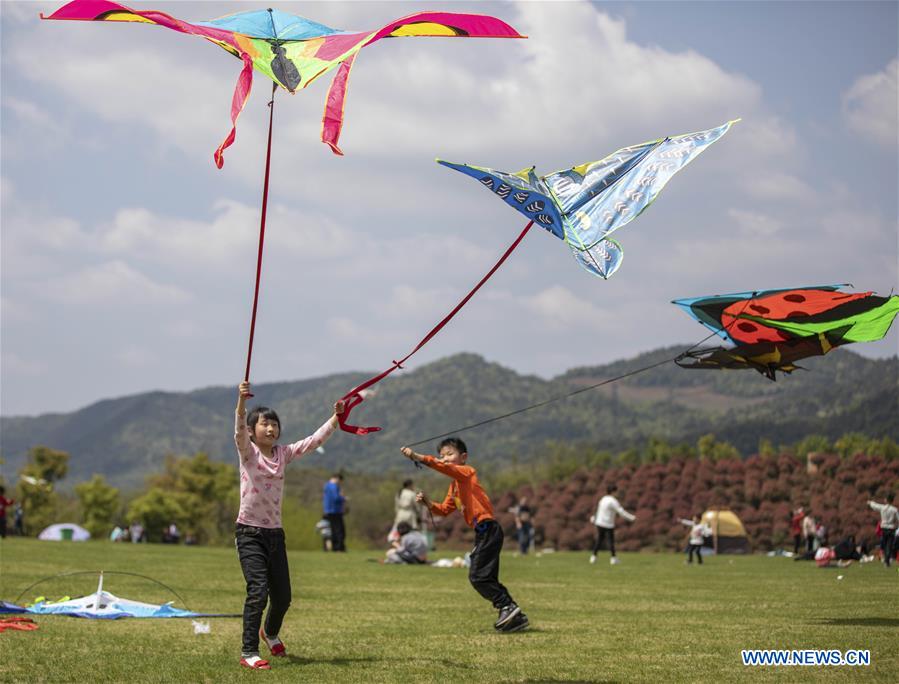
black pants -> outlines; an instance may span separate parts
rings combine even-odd
[[[810,536],[806,538],[806,552],[810,552],[814,551],[814,537]]]
[[[519,547],[522,554],[527,554],[531,544],[532,526],[530,522],[522,522],[521,527],[517,530]]]
[[[692,543],[688,545],[688,563],[692,563],[694,551],[696,554],[697,560],[699,564],[703,564],[701,550],[703,544],[692,544]]]
[[[259,651],[259,633],[263,613],[268,602],[269,607],[265,622],[265,633],[269,636],[278,636],[285,615],[291,603],[291,589],[284,533],[283,529],[268,529],[238,524],[236,528],[236,545],[241,566],[246,582],[247,595],[244,606],[242,655],[257,655]]]
[[[0,518],[0,538],[5,538],[7,535],[7,519],[5,515]]]
[[[345,544],[345,536],[344,515],[341,513],[325,514],[325,518],[330,523],[331,531],[332,551],[346,551]]]
[[[881,530],[882,534],[880,542],[880,547],[883,555],[883,559],[888,567],[891,563],[895,552],[895,537],[896,529],[882,528]]]
[[[794,555],[798,554],[799,552],[800,547],[801,543],[801,535],[797,534],[795,534],[793,540],[794,538]]]
[[[499,609],[514,602],[506,589],[498,580],[500,555],[505,537],[502,528],[496,521],[490,520],[478,524],[475,528],[475,545],[470,555],[469,580],[476,591],[483,597],[491,602],[494,608]]]
[[[597,526],[597,534],[592,553],[595,556],[600,549],[605,538],[608,536],[609,542],[609,549],[612,557],[615,557],[614,529],[605,527]]]

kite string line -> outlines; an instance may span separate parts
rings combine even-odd
[[[270,173],[270,165],[272,142],[272,131],[274,104],[274,98],[278,84],[273,83],[271,99],[268,104],[270,112],[265,168],[258,249],[253,302],[244,382],[249,382],[255,328],[257,313],[263,255]]]
[[[683,356],[686,351],[678,355],[646,366],[571,392],[561,395],[497,416],[442,434],[436,435],[408,444],[409,447],[418,446],[429,442],[495,422],[537,408],[571,397],[646,371],[674,361]],[[713,332],[687,349],[688,352],[717,333]]]
[[[533,225],[533,221],[529,221],[520,234],[483,278],[475,286],[441,321],[428,332],[409,354],[398,361],[394,360],[390,368],[362,383],[345,394],[342,399],[347,402],[344,412],[338,416],[340,426],[342,430],[356,434],[364,434],[381,430],[377,427],[360,427],[348,425],[346,421],[352,409],[364,400],[361,392],[381,380],[394,371],[403,367],[402,364],[429,342],[465,305],[502,265],[525,237]]]

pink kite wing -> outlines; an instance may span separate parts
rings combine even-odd
[[[49,16],[40,15],[42,19],[123,22],[156,24],[179,32],[202,37],[218,45],[240,59],[243,65],[233,96],[230,116],[233,127],[215,153],[214,158],[219,169],[223,166],[223,153],[236,139],[236,122],[247,101],[252,85],[253,69],[260,71],[290,92],[303,88],[320,76],[334,69],[338,70],[327,95],[322,125],[322,140],[337,154],[342,154],[337,143],[342,129],[347,85],[356,54],[364,47],[384,38],[423,37],[525,38],[508,24],[492,16],[444,12],[421,12],[393,21],[374,31],[352,32],[334,29],[303,18],[272,9],[241,12],[208,22],[190,23],[156,10],[136,10],[108,0],[73,0]]]

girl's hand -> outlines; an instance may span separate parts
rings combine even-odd
[[[431,506],[431,502],[427,496],[423,492],[419,491],[416,495],[416,502],[423,504],[429,507]]]
[[[341,415],[344,413],[346,406],[346,402],[342,399],[334,403],[333,408],[335,415]]]
[[[407,447],[402,447],[401,452],[405,457],[413,461],[418,461],[417,455],[411,448]]]
[[[239,384],[239,398],[245,398],[253,396],[250,390],[250,384],[248,381],[244,381]]]

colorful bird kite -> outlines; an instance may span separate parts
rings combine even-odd
[[[677,300],[673,302],[734,347],[730,348],[718,347],[687,352],[675,361],[684,368],[727,369],[752,368],[774,381],[777,372],[790,373],[800,367],[795,364],[806,357],[824,355],[834,348],[848,343],[877,341],[885,336],[899,310],[899,296],[881,297],[869,292],[854,293],[840,292],[839,288],[847,285],[829,285],[792,289],[749,292]]]
[[[622,246],[609,235],[640,215],[654,200],[671,178],[705,149],[724,135],[738,119],[716,128],[689,134],[655,140],[618,150],[604,159],[538,178],[533,166],[513,174],[480,167],[437,160],[441,164],[475,178],[508,204],[568,244],[579,264],[593,274],[607,279],[618,269],[623,258]]]
[[[394,360],[390,368],[360,384],[345,395],[346,409],[340,418],[341,429],[358,435],[378,431],[380,427],[358,427],[347,423],[350,412],[364,400],[361,393],[398,369],[442,329],[490,278],[522,241],[535,222],[569,244],[578,262],[591,273],[607,279],[619,267],[622,257],[621,245],[607,237],[614,231],[637,217],[656,197],[671,177],[708,146],[723,136],[736,120],[710,130],[669,138],[660,139],[619,150],[605,159],[538,178],[533,167],[511,174],[474,166],[437,160],[441,164],[472,176],[528,218],[529,222],[492,268],[449,314],[428,333],[409,354],[398,361]]]
[[[213,155],[219,169],[223,164],[223,151],[233,143],[236,135],[236,122],[249,96],[254,68],[271,78],[276,84],[292,93],[307,86],[323,74],[340,67],[327,94],[321,139],[337,154],[342,154],[337,145],[342,126],[345,97],[350,71],[357,53],[363,48],[383,38],[404,37],[525,38],[508,24],[491,16],[442,12],[420,12],[391,22],[377,30],[358,32],[339,30],[275,9],[241,12],[207,22],[189,23],[155,10],[138,11],[107,0],[74,0],[43,19],[130,22],[155,24],[180,32],[202,37],[218,45],[242,60],[243,68],[234,92],[231,112],[232,130]]]

